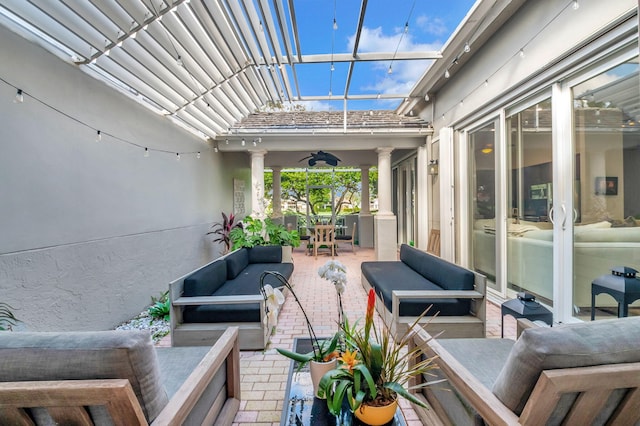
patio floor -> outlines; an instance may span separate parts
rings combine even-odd
[[[279,425],[281,417],[290,361],[276,352],[275,347],[291,348],[295,337],[307,337],[307,331],[302,313],[289,294],[279,316],[277,328],[266,351],[241,351],[241,390],[242,400],[239,411],[235,418],[234,425]],[[317,269],[332,257],[324,253],[316,259],[312,256],[307,256],[302,248],[297,248],[293,254],[295,267],[291,282],[318,336],[329,335],[336,331],[337,305],[335,291],[332,284],[318,276]],[[355,320],[364,316],[366,301],[366,295],[361,283],[360,264],[364,261],[375,260],[375,253],[373,249],[356,248],[356,253],[352,253],[350,245],[343,244],[336,259],[347,267],[348,283],[343,298],[344,311],[347,318]],[[487,337],[500,337],[500,307],[487,302]],[[409,426],[422,424],[408,403],[401,399],[401,407]],[[514,338],[516,331],[515,320],[511,317],[505,317],[505,337]],[[166,338],[159,344],[168,345],[170,341]]]

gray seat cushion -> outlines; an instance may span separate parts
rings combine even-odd
[[[189,275],[184,280],[183,296],[187,297],[200,296],[208,296],[212,294],[222,286],[227,281],[227,264],[225,260],[217,260]]]
[[[508,407],[520,415],[542,371],[544,370],[623,363],[640,362],[640,317],[627,318],[574,324],[550,328],[545,327],[526,329],[514,346],[508,359],[493,387],[494,394]]]
[[[0,382],[21,381],[71,380],[96,379],[128,379],[147,419],[151,422],[168,403],[167,394],[162,384],[155,350],[148,331],[98,331],[94,332],[8,332],[0,334]]]
[[[492,388],[515,342],[509,339],[466,338],[460,339],[437,339],[438,343],[457,360],[488,389]],[[445,411],[451,423],[457,426],[472,426],[484,424],[483,420],[465,399],[447,381],[427,388],[431,396],[435,398]],[[429,375],[425,375],[425,380],[445,379],[440,370],[432,370]]]

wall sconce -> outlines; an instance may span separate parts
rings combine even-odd
[[[439,172],[438,160],[430,160],[430,162],[428,166],[428,174],[432,176],[437,176]]]

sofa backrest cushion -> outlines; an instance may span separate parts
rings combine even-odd
[[[226,256],[225,260],[227,268],[227,279],[230,280],[236,278],[246,267],[249,263],[249,256],[247,248],[241,248],[233,252]]]
[[[282,263],[282,246],[278,245],[267,245],[265,246],[256,246],[249,249],[249,263]]]
[[[525,330],[513,348],[493,387],[493,393],[508,407],[519,415],[522,411],[540,375],[543,370],[591,366],[622,363],[640,362],[640,317],[628,318],[581,323],[548,328],[548,327],[533,328]]]
[[[400,260],[415,271],[433,283],[446,290],[472,290],[474,287],[474,276],[473,272],[455,264],[449,262],[438,257],[404,244],[402,244],[400,252]]]
[[[128,379],[147,419],[150,423],[168,403],[168,398],[161,381],[158,360],[148,331],[131,330],[125,331],[106,331],[78,332],[3,332],[0,341],[0,382],[99,379]]]
[[[196,271],[184,279],[183,292],[183,296],[191,297],[196,296],[210,296],[227,281],[227,263],[223,260],[217,260]]]

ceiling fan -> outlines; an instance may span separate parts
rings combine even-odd
[[[298,161],[303,161],[308,159],[308,166],[315,166],[317,162],[323,162],[327,164],[335,167],[341,160],[334,155],[323,151],[319,151],[316,153],[310,153],[310,156],[305,157]]]

